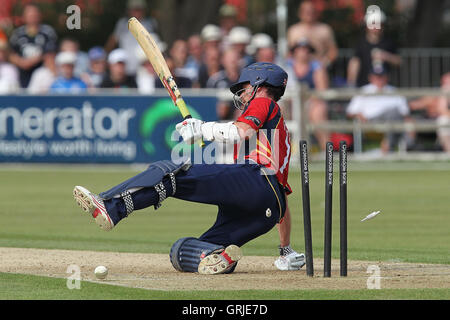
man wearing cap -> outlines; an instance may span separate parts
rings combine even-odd
[[[247,27],[237,26],[230,31],[228,38],[229,43],[231,49],[235,50],[238,54],[240,58],[240,64],[241,68],[243,68],[253,63],[254,63],[254,58],[248,54],[246,50],[251,41],[252,36],[250,31]]]
[[[112,51],[117,46],[125,51],[129,57],[135,57],[136,47],[139,45],[128,29],[128,19],[135,16],[149,33],[157,33],[157,21],[150,17],[148,17],[146,12],[147,8],[147,4],[145,0],[127,0],[127,17],[124,17],[118,20],[113,33],[109,38],[105,47],[108,52]],[[126,66],[126,71],[127,75],[135,75],[138,67],[138,63],[136,59],[129,59],[129,60]]]
[[[395,91],[394,87],[388,85],[388,77],[387,70],[381,66],[371,67],[369,74],[369,83],[361,88],[361,92],[367,94],[380,94],[380,95],[356,96],[351,99],[346,111],[347,115],[351,118],[357,119],[362,122],[373,121],[401,121],[406,120],[409,114],[409,109],[407,101],[405,97],[398,95],[392,95]],[[395,132],[388,132],[383,139],[381,143],[381,152],[386,153],[395,149],[402,135]],[[390,95],[381,95],[384,93],[389,93]]]
[[[83,73],[81,78],[85,81],[89,88],[99,88],[103,81],[106,76],[106,54],[103,48],[99,46],[95,46],[88,51],[89,64],[89,68],[87,72]]]
[[[122,89],[137,88],[135,77],[127,75],[126,70],[126,66],[129,60],[126,51],[120,48],[114,50],[110,53],[108,57],[108,61],[109,71],[107,76],[103,81],[100,88]],[[131,59],[134,60],[138,59]]]
[[[202,28],[200,36],[201,36],[202,44],[205,51],[209,49],[209,47],[213,47],[216,48],[221,49],[222,34],[221,29],[217,25],[211,24],[207,24]]]
[[[219,17],[220,19],[219,24],[222,36],[222,50],[226,48],[230,45],[229,40],[229,34],[232,29],[237,25],[237,11],[235,6],[228,4],[223,4],[219,10]]]
[[[77,58],[76,60],[74,72],[75,76],[79,77],[83,74],[86,73],[89,68],[89,58],[86,52],[80,50],[80,44],[78,40],[74,38],[70,37],[64,37],[60,43],[60,47],[59,52],[71,52],[75,53]]]
[[[386,20],[386,15],[381,11],[376,12],[367,12],[364,19],[365,29],[365,34],[358,42],[355,48],[353,57],[349,61],[347,69],[347,83],[351,86],[361,87],[369,83],[369,73],[372,67],[376,65],[382,65],[382,67],[388,71],[391,66],[399,66],[401,63],[401,58],[397,53],[397,49],[395,43],[390,39],[385,36],[384,32]],[[376,25],[371,23],[375,18],[380,23]]]
[[[258,33],[254,35],[253,34],[251,42],[247,50],[249,53],[253,55],[256,62],[267,62],[276,63],[277,56],[274,44],[272,38],[268,34],[262,33]]]
[[[59,76],[51,86],[50,88],[50,92],[55,93],[66,93],[73,94],[87,91],[87,85],[80,79],[74,76],[74,70],[77,57],[74,52],[65,51],[59,53],[56,57],[56,63],[58,70]]]

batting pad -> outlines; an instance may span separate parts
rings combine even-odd
[[[198,266],[202,258],[216,251],[220,252],[225,248],[219,245],[201,241],[196,238],[192,237],[186,237],[178,240],[174,243],[170,251],[170,260],[174,268],[179,271],[184,272],[198,272]]]

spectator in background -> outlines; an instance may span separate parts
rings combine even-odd
[[[438,125],[450,125],[450,99],[446,96],[430,96],[414,100],[409,102],[410,110],[413,111],[424,111],[424,117],[427,119],[434,119]],[[445,152],[450,153],[450,128],[439,128],[436,133],[440,145]],[[450,92],[450,72],[444,73],[441,78],[441,90],[445,93]]]
[[[47,25],[41,23],[41,13],[38,7],[33,4],[28,4],[24,6],[23,15],[23,19],[26,24],[18,28],[13,32],[10,39],[10,43],[12,51],[10,55],[10,61],[19,68],[20,83],[22,88],[28,87],[32,74],[36,69],[40,67],[44,60],[49,59],[48,64],[52,62],[52,58],[51,53],[56,52],[57,46],[57,36],[53,28]]]
[[[298,17],[300,21],[288,28],[287,35],[288,46],[291,47],[295,45],[299,40],[306,38],[316,50],[315,57],[321,62],[322,66],[326,69],[335,61],[338,55],[338,48],[336,44],[334,33],[331,27],[324,23],[318,22],[318,14],[313,2],[308,0],[304,0],[298,7]]]
[[[295,79],[299,83],[305,85],[312,90],[324,90],[328,88],[329,84],[328,75],[325,69],[322,65],[320,61],[314,58],[314,54],[315,50],[307,39],[303,39],[290,48],[291,58],[288,63],[289,66],[288,71],[291,81]],[[309,121],[314,124],[318,124],[327,120],[328,118],[328,112],[326,102],[316,97],[311,97],[307,102],[307,106]],[[326,143],[329,139],[329,133],[323,130],[316,130],[314,134],[321,150],[325,150]]]
[[[200,35],[194,34],[189,37],[187,41],[188,49],[188,57],[186,63],[186,68],[189,70],[194,70],[195,77],[193,79],[193,87],[199,87],[199,70],[203,60],[203,54],[202,41]]]
[[[365,34],[356,45],[354,54],[348,63],[347,78],[348,85],[360,87],[368,84],[369,80],[368,78],[370,70],[374,67],[381,67],[389,71],[390,66],[399,66],[401,63],[401,58],[397,53],[397,49],[395,43],[384,35],[384,29],[386,18],[385,14],[380,10],[377,20],[381,23],[377,25],[372,24],[374,13],[366,13],[365,20]]]
[[[56,53],[52,52],[47,54],[47,58],[44,62],[42,66],[35,70],[32,75],[28,86],[27,91],[32,94],[43,94],[49,92],[51,86],[56,79],[57,75],[57,71],[56,67],[55,62]]]
[[[106,53],[103,48],[99,46],[95,46],[88,51],[89,65],[88,71],[82,74],[81,79],[87,84],[89,88],[100,88],[103,81],[106,76]]]
[[[188,47],[188,62],[192,61],[195,65],[199,66],[200,65],[203,58],[203,55],[202,40],[199,34],[194,34],[189,37],[187,41]]]
[[[8,58],[9,50],[7,41],[3,39],[0,39],[0,94],[7,94],[14,93],[18,91],[20,87],[18,70],[15,66],[8,62]]]
[[[221,64],[221,54],[219,48],[215,46],[210,46],[205,48],[204,53],[204,58],[202,63],[199,69],[199,74],[198,81],[200,88],[206,88],[208,80],[213,75],[219,72],[223,68]]]
[[[369,76],[369,83],[361,88],[361,93],[372,94],[377,94],[388,93],[392,95],[354,96],[351,100],[346,110],[347,114],[350,118],[357,119],[362,122],[373,121],[400,121],[407,120],[409,113],[409,109],[407,101],[404,97],[391,94],[396,92],[394,87],[388,85],[388,77],[387,70],[381,66],[371,68]],[[381,152],[386,153],[395,149],[402,135],[395,132],[388,132],[383,139],[381,143]]]
[[[87,53],[80,50],[79,44],[78,40],[73,38],[67,37],[62,39],[60,43],[60,47],[59,52],[71,52],[75,53],[77,58],[75,66],[74,73],[76,77],[81,77],[81,75],[87,72],[89,68],[89,58]]]
[[[114,50],[109,54],[108,59],[108,63],[109,71],[107,75],[103,81],[100,87],[102,88],[119,89],[123,89],[138,88],[134,77],[127,75],[126,70],[126,66],[129,59],[128,59],[126,51],[120,48]],[[137,60],[136,58],[132,60]]]
[[[201,37],[203,45],[203,50],[205,51],[209,49],[211,47],[221,50],[221,49],[220,45],[222,40],[222,36],[220,28],[216,25],[212,24],[206,24],[202,29],[201,33]]]
[[[282,65],[277,56],[273,40],[268,34],[262,33],[257,34],[253,35],[248,51],[253,54],[255,62],[265,62],[274,63],[278,65]]]
[[[223,54],[221,61],[221,63],[224,69],[216,73],[210,77],[207,83],[207,88],[215,88],[226,89],[238,81],[241,69],[239,55],[235,49],[229,48]],[[217,111],[217,115],[219,120],[230,120],[234,118],[235,109],[230,101],[219,101],[216,109]]]
[[[114,48],[119,47],[126,51],[127,54],[130,58],[135,56],[136,49],[139,45],[128,29],[128,19],[135,16],[143,25],[148,32],[156,34],[157,32],[157,23],[155,19],[147,16],[146,12],[147,8],[147,4],[145,0],[127,0],[127,10],[128,16],[119,19],[115,27],[114,32],[110,36],[105,47],[107,52],[111,52]],[[126,72],[128,76],[135,76],[138,65],[137,59],[130,59],[126,65]]]
[[[253,57],[248,54],[246,50],[251,41],[252,37],[250,30],[247,27],[237,26],[232,29],[229,34],[228,40],[230,45],[229,47],[237,52],[239,56],[240,64],[241,69],[253,63],[254,61]]]
[[[221,44],[221,50],[224,50],[228,48],[230,44],[229,41],[229,34],[232,29],[238,25],[237,20],[237,11],[235,6],[228,4],[223,4],[219,10],[219,20],[220,18],[219,24],[221,32],[222,41]]]
[[[176,76],[181,77],[189,78],[193,83],[198,76],[198,72],[196,68],[192,66],[187,66],[188,54],[188,48],[187,41],[180,39],[175,40],[170,49],[169,54],[173,61],[174,65],[174,72]]]
[[[221,63],[224,69],[214,74],[208,79],[207,86],[209,88],[222,88],[226,89],[232,84],[234,84],[238,80],[241,68],[240,64],[239,55],[237,51],[230,48],[225,51],[222,56]]]
[[[76,53],[68,51],[57,53],[56,59],[56,63],[58,70],[58,76],[51,86],[50,88],[50,92],[55,93],[67,93],[72,94],[84,92],[87,90],[87,85],[80,79],[75,76],[74,72],[75,66],[77,59]]]
[[[192,88],[193,83],[192,83],[191,79],[182,75],[177,75],[175,71],[175,64],[174,59],[170,56],[166,56],[165,59],[168,67],[170,71],[173,76],[178,88]],[[156,88],[164,88],[164,87],[161,81],[157,81],[156,84]]]
[[[136,53],[137,59],[140,64],[137,71],[136,77],[136,81],[139,93],[144,94],[153,94],[156,87],[156,83],[160,81],[144,52],[141,48],[138,48]]]

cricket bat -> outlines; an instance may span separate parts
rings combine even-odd
[[[183,119],[187,119],[192,118],[188,109],[174,79],[162,54],[155,41],[139,21],[134,16],[128,20],[128,29],[134,36],[150,62],[155,72],[168,92],[174,104],[180,111]],[[200,146],[204,145],[203,141],[201,141]]]

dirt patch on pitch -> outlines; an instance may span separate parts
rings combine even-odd
[[[234,273],[230,275],[207,276],[189,273],[182,273],[175,271],[171,265],[168,255],[158,254],[125,253],[61,250],[30,249],[22,248],[0,248],[0,272],[19,273],[65,278],[72,274],[67,273],[69,265],[76,265],[80,268],[82,280],[132,287],[159,290],[248,290],[331,289],[366,289],[368,285],[379,286],[384,289],[393,288],[450,288],[450,265],[418,264],[397,262],[365,261],[349,261],[348,268],[348,276],[344,278],[339,276],[339,261],[335,260],[332,264],[332,278],[323,278],[323,260],[315,259],[315,276],[311,278],[306,276],[305,268],[299,271],[286,272],[278,271],[273,264],[275,257],[245,256],[239,263]],[[97,265],[105,265],[110,269],[106,280],[100,281],[95,278],[93,271]],[[225,281],[211,281],[220,279]]]

